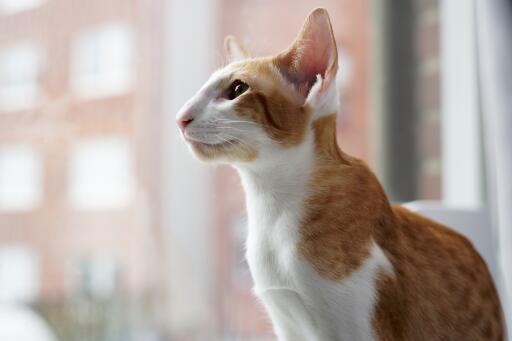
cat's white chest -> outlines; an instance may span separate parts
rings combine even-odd
[[[314,157],[312,134],[306,136],[306,142],[294,149],[290,149],[271,164],[287,161],[287,168],[272,168],[265,172],[241,169],[240,173],[246,194],[249,223],[249,232],[246,245],[246,255],[254,283],[254,290],[265,306],[280,341],[332,341],[347,340],[370,341],[375,340],[372,328],[372,319],[376,298],[375,282],[380,268],[389,264],[381,250],[375,244],[369,258],[348,277],[336,282],[321,277],[299,252],[301,215],[304,210],[304,198],[306,194],[306,184],[309,178],[308,169],[312,169]]]
[[[372,320],[377,297],[375,282],[381,268],[389,268],[387,261],[379,248],[375,244],[371,256],[356,270],[348,277],[338,282],[333,281],[323,278],[314,270],[310,264],[302,260],[296,251],[287,250],[283,251],[274,250],[261,258],[255,257],[249,260],[255,284],[255,293],[263,302],[272,320],[280,340],[315,340],[322,341],[353,340],[370,341],[375,340],[372,324]]]
[[[294,272],[297,271],[297,231],[296,227],[298,218],[282,216],[274,217],[263,215],[264,207],[263,209],[256,211],[262,213],[259,219],[253,216],[249,218],[249,232],[246,245],[247,251],[246,255],[251,271],[255,285],[255,291],[264,290],[271,288],[290,288],[294,286]]]
[[[372,324],[373,311],[377,300],[375,283],[379,270],[390,266],[381,250],[375,243],[372,247],[371,256],[356,270],[348,277],[338,282],[322,278],[307,261],[302,258],[297,248],[298,235],[293,227],[294,219],[278,220],[281,225],[265,226],[251,225],[247,243],[247,258],[254,281],[254,291],[264,304],[273,322],[276,332],[281,340],[316,340],[320,341],[341,340],[375,340]],[[257,219],[250,224],[258,224]],[[264,220],[258,223],[263,224]]]

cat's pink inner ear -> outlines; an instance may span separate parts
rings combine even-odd
[[[295,40],[289,48],[276,57],[276,64],[285,78],[292,83],[304,98],[307,96],[309,91],[317,80],[317,75],[321,75],[323,82],[321,91],[328,87],[335,78],[338,66],[337,61],[337,49],[328,13],[325,9],[319,8],[313,11],[307,18],[300,32]]]
[[[237,39],[232,36],[226,36],[224,41],[224,45],[226,53],[227,58],[229,62],[234,62],[243,60],[251,58],[251,56],[247,49]]]

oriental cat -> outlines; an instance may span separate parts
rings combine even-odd
[[[451,229],[401,207],[391,205],[376,177],[364,162],[343,152],[338,146],[336,134],[338,54],[328,14],[325,9],[315,9],[307,18],[295,41],[285,50],[271,57],[254,58],[232,37],[226,37],[225,46],[230,63],[216,72],[178,113],[177,122],[185,141],[196,156],[202,160],[229,163],[238,171],[245,191],[249,225],[246,246],[246,256],[254,282],[254,292],[264,305],[279,340],[294,341],[323,341],[332,340],[355,341],[384,340],[435,341],[504,340],[504,323],[498,295],[486,265],[467,239]]]

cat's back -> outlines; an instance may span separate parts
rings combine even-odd
[[[379,281],[379,301],[376,308],[375,324],[383,339],[428,340],[503,340],[503,325],[501,307],[493,281],[485,263],[468,239],[449,228],[399,206],[392,206],[395,219],[394,226],[383,227],[377,234],[378,242],[386,253],[395,271],[395,279],[383,276]]]

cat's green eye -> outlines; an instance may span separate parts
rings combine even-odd
[[[239,80],[235,80],[231,85],[228,96],[229,99],[232,100],[238,97],[248,90],[249,86],[245,83]]]

